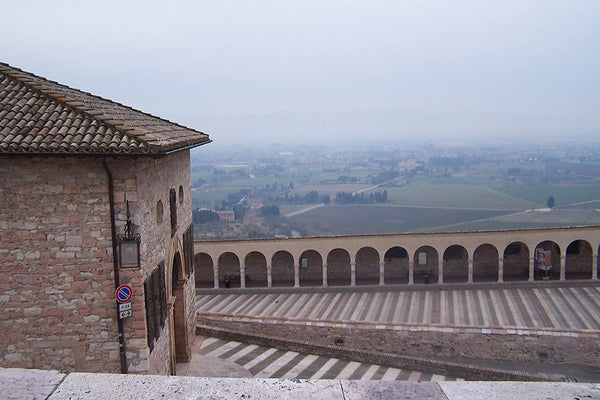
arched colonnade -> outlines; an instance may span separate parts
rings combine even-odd
[[[581,227],[501,231],[420,234],[368,235],[227,241],[196,241],[195,246],[196,287],[264,287],[345,286],[459,282],[489,282],[584,279],[598,279],[598,257],[600,242],[600,227]]]

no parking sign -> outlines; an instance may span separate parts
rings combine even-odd
[[[123,284],[116,288],[115,295],[117,302],[121,303],[126,303],[130,301],[132,297],[132,288],[131,286],[127,284]]]
[[[115,295],[116,299],[119,304],[118,306],[119,312],[119,318],[122,319],[132,316],[131,303],[132,294],[133,292],[131,286],[127,284],[123,284],[118,287],[115,291]]]

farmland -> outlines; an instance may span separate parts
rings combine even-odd
[[[596,209],[600,207],[600,145],[549,145],[530,150],[525,146],[504,145],[480,147],[450,147],[417,144],[374,146],[357,149],[321,147],[286,149],[269,146],[263,149],[235,148],[192,165],[192,199],[194,207],[218,210],[236,210],[236,222],[195,226],[198,237],[212,238],[284,235],[320,235],[425,231],[480,230],[593,224],[600,224]],[[259,210],[264,206],[276,206],[279,213],[265,219]],[[551,199],[555,208],[550,212],[531,211],[546,208]]]

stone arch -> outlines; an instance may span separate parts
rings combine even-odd
[[[527,281],[529,278],[529,262],[530,256],[528,246],[521,242],[513,242],[507,245],[503,253],[503,281]]]
[[[272,268],[272,286],[294,286],[295,275],[294,270],[294,257],[287,251],[282,250],[277,252],[273,255],[271,264]]]
[[[544,279],[556,280],[560,279],[561,267],[561,253],[559,245],[555,242],[550,240],[542,241],[535,247],[534,254],[534,279],[539,280],[546,280]],[[543,270],[543,263],[536,257],[539,257],[538,249],[549,251],[550,257],[549,263],[552,268]]]
[[[443,282],[467,282],[468,278],[468,261],[469,259],[467,250],[463,246],[457,245],[451,245],[444,251],[443,258],[443,267],[442,271],[443,275]]]
[[[351,282],[351,268],[350,263],[351,261],[349,253],[345,249],[337,248],[330,251],[327,256],[327,280],[329,286],[349,286]]]
[[[321,254],[314,250],[306,250],[300,255],[299,262],[299,282],[300,286],[322,286],[323,282],[323,262]]]
[[[234,253],[230,252],[225,252],[219,256],[217,266],[218,264],[218,278],[220,287],[225,287],[225,276],[227,275],[230,280],[230,287],[240,287],[240,264],[238,256]]]
[[[356,254],[355,277],[357,285],[375,285],[379,284],[379,263],[380,259],[378,251],[371,247],[362,247]]]
[[[384,279],[386,284],[408,283],[409,273],[409,256],[407,250],[399,246],[394,246],[387,250],[384,256]]]
[[[245,272],[246,286],[257,287],[267,287],[268,284],[267,279],[267,264],[265,256],[261,253],[257,251],[252,251],[246,255],[244,260]]]
[[[190,351],[192,347],[188,344],[187,325],[186,300],[185,289],[186,277],[180,252],[176,252],[173,257],[171,269],[171,300],[173,304],[172,309],[172,321],[170,327],[173,337],[174,343],[171,341],[171,348],[172,352],[171,359],[171,363],[176,362],[188,362],[191,357]]]
[[[592,275],[594,258],[593,255],[592,246],[585,240],[575,240],[568,245],[566,249],[565,272],[565,277],[567,280],[576,279],[591,279]]]
[[[498,281],[499,265],[499,254],[497,248],[490,244],[482,244],[476,248],[473,254],[473,282],[494,282]]]
[[[439,278],[438,275],[438,268],[439,258],[437,250],[430,246],[421,246],[415,251],[414,258],[414,283],[437,283]]]
[[[213,261],[211,256],[205,253],[198,253],[194,255],[195,275],[195,283],[196,287],[201,288],[209,288],[214,286],[214,266]]]

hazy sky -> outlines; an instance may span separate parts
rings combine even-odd
[[[0,8],[3,17],[0,26],[0,61],[205,132],[217,143],[246,142],[294,142],[327,138],[349,144],[378,138],[529,136],[600,137],[600,0],[567,0],[379,1],[245,1],[51,1],[5,0]]]

